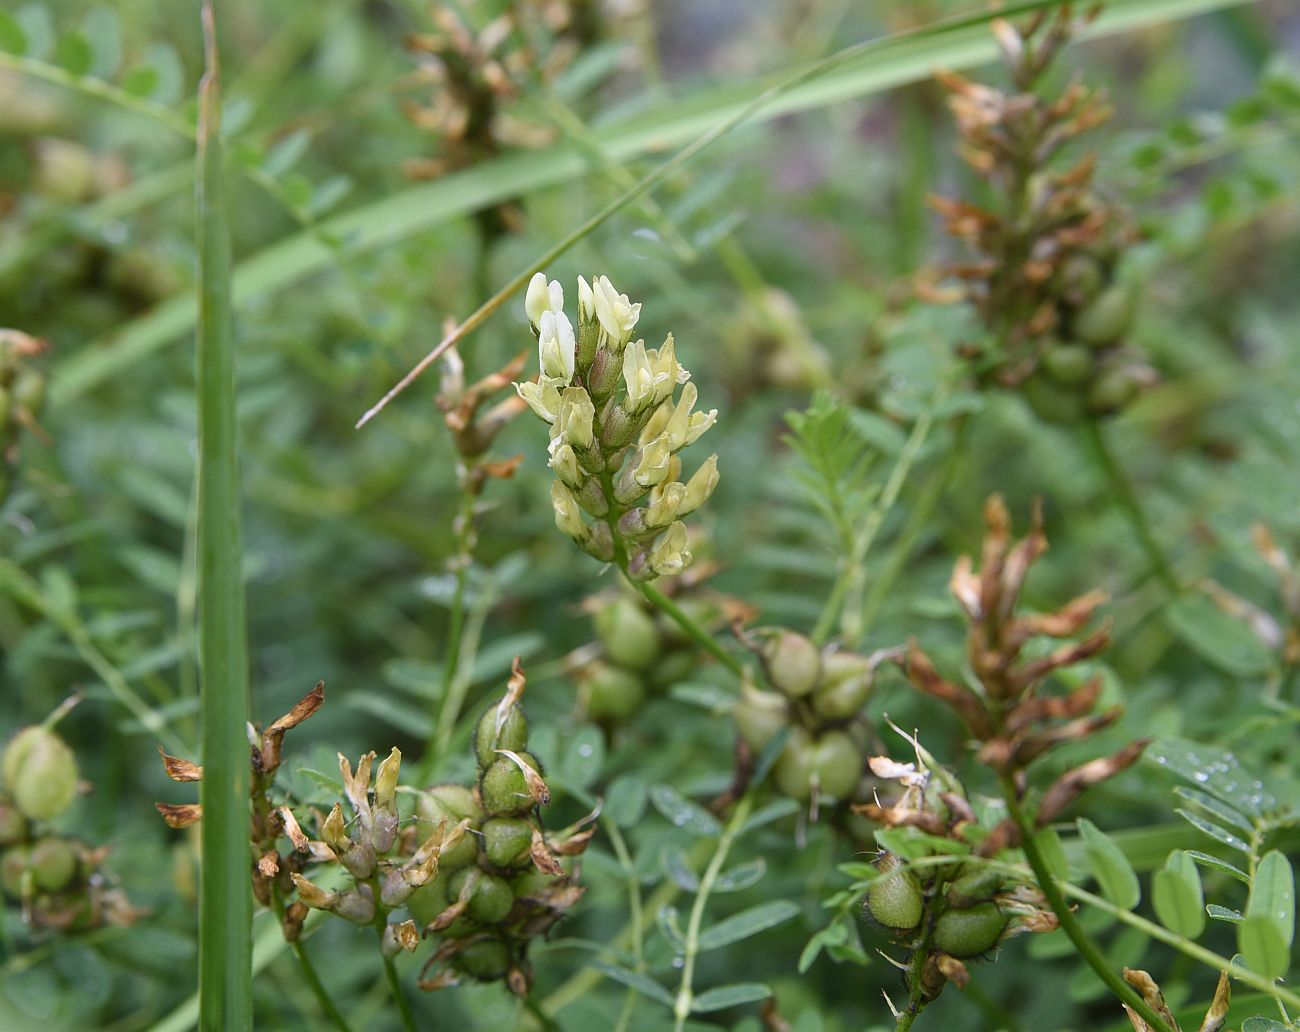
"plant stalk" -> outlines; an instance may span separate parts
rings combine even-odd
[[[220,138],[220,73],[214,2],[205,0],[202,9],[206,70],[200,86],[197,161],[197,237],[200,275],[197,368],[199,458],[198,591],[203,763],[201,845],[199,1024],[203,1032],[252,1032],[252,911],[249,840],[248,670],[239,504],[239,473],[234,338],[230,288],[231,259]]]

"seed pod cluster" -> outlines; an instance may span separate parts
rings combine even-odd
[[[77,793],[78,771],[74,753],[56,732],[40,724],[21,729],[6,745],[0,767],[4,787],[0,795],[0,886],[4,896],[21,904],[23,920],[33,928],[85,931],[109,923],[128,924],[137,916],[120,891],[112,887],[100,867],[108,851],[92,848],[78,839],[52,830],[48,825],[71,807]]]
[[[575,669],[580,704],[587,717],[607,726],[625,723],[646,700],[688,676],[698,659],[698,649],[673,622],[629,592],[593,596],[586,605],[591,614],[599,653]],[[694,570],[674,581],[676,603],[701,626],[708,627],[720,621],[725,601],[696,590],[698,581],[687,581]]]
[[[748,633],[748,643],[760,659],[767,681],[776,691],[761,690],[748,683],[742,686],[742,694],[733,712],[741,739],[755,752],[763,750],[785,727],[791,730],[774,768],[775,783],[785,795],[806,803],[820,793],[841,800],[852,795],[863,773],[868,730],[860,712],[872,689],[874,665],[869,658],[835,648],[820,649],[805,635],[782,628],[765,628]]]
[[[474,788],[453,784],[435,786],[418,794],[417,819],[429,826],[454,828],[459,835],[445,839],[436,876],[410,896],[406,906],[425,933],[439,937],[439,946],[421,974],[421,988],[434,989],[449,985],[466,976],[483,981],[504,979],[513,992],[526,993],[531,979],[526,955],[531,941],[554,925],[583,894],[561,859],[581,854],[591,837],[590,829],[549,837],[542,828],[537,809],[550,802],[541,764],[528,750],[528,724],[513,691],[486,711],[476,727],[474,742],[479,781]]]
[[[46,381],[44,373],[31,363],[31,359],[48,349],[46,342],[15,330],[0,328],[0,503],[7,496],[18,457],[19,434],[39,429],[38,418],[45,401]]]
[[[968,245],[973,259],[946,269],[955,285],[934,291],[938,300],[965,300],[973,306],[997,347],[983,352],[973,344],[963,346],[989,384],[1016,389],[1044,421],[1064,423],[1116,413],[1154,380],[1154,372],[1127,340],[1138,302],[1138,285],[1119,274],[1119,258],[1137,236],[1127,213],[1103,198],[1095,187],[1096,155],[1084,155],[1065,168],[1055,160],[1065,145],[1106,121],[1110,110],[1098,93],[1075,81],[1053,96],[1039,88],[1044,75],[1079,23],[1067,6],[1054,15],[1037,15],[1019,29],[1004,21],[995,22],[995,31],[1017,91],[1007,92],[948,73],[940,75],[961,135],[960,154],[991,187],[998,202],[986,208],[958,199],[934,199],[948,232]]]

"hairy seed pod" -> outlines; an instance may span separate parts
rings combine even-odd
[[[654,620],[632,599],[620,598],[598,609],[594,619],[596,633],[607,655],[614,663],[632,670],[641,670],[653,663],[661,651],[660,636]]]
[[[30,846],[20,845],[6,850],[0,858],[0,886],[6,894],[16,898],[22,898],[24,891],[24,877],[30,868]]]
[[[485,821],[482,827],[483,853],[492,865],[502,868],[516,867],[529,861],[533,827],[529,822],[521,818],[499,817]]]
[[[451,962],[462,973],[483,981],[494,981],[504,976],[510,965],[510,952],[505,943],[497,939],[486,939],[471,943],[454,955]]]
[[[412,916],[422,927],[432,922],[448,906],[447,891],[447,878],[439,877],[415,890],[405,901],[405,905]]]
[[[815,739],[804,728],[794,728],[776,764],[774,772],[777,785],[783,793],[801,802],[809,802],[815,789],[821,793],[839,799],[851,794],[858,784],[863,766],[863,757],[849,736],[840,731],[832,730]]]
[[[38,841],[32,846],[29,861],[35,883],[42,890],[53,893],[62,891],[76,878],[79,865],[77,853],[72,843],[65,839],[49,837]]]
[[[510,706],[498,731],[498,706],[494,705],[485,712],[477,725],[475,737],[475,749],[480,771],[496,761],[498,755],[496,750],[503,749],[519,752],[527,747],[528,726],[526,718],[518,705]]]
[[[634,673],[609,663],[597,661],[586,668],[582,676],[586,699],[586,710],[589,718],[596,721],[620,722],[629,719],[636,711],[644,700],[645,690],[641,677]]]
[[[501,756],[484,771],[480,786],[481,796],[487,812],[493,815],[510,815],[526,813],[536,805],[523,771],[511,758]],[[540,763],[528,753],[521,753],[520,758],[535,770],[541,772]]]
[[[872,883],[868,891],[867,906],[873,918],[884,926],[899,931],[911,931],[919,925],[923,914],[924,898],[919,881],[911,871],[902,869],[900,861],[894,854],[885,853],[876,865],[884,874]]]
[[[1093,358],[1089,348],[1083,345],[1063,343],[1056,341],[1048,345],[1042,354],[1041,363],[1044,372],[1056,383],[1065,386],[1077,386],[1086,382],[1093,375]]]
[[[5,801],[0,801],[0,848],[8,847],[22,841],[27,835],[26,821],[20,812],[12,805]]]
[[[49,820],[66,810],[75,798],[78,773],[75,758],[71,750],[58,735],[42,726],[34,725],[23,729],[13,738],[5,749],[2,768],[5,783],[16,806],[28,818],[34,820]]]
[[[1081,303],[1096,294],[1101,288],[1105,277],[1105,273],[1101,263],[1095,258],[1087,254],[1078,253],[1071,256],[1063,263],[1060,273],[1062,290],[1076,303]]]
[[[503,878],[485,872],[473,867],[468,867],[454,873],[448,882],[447,891],[450,899],[459,899],[467,881],[471,878],[475,879],[468,901],[467,912],[470,917],[483,924],[494,924],[505,918],[514,905],[514,894],[508,882]]]
[[[1076,313],[1072,325],[1073,334],[1078,339],[1097,347],[1103,347],[1114,343],[1127,333],[1133,321],[1136,305],[1136,292],[1129,283],[1115,283],[1106,288]]]
[[[755,751],[761,751],[789,722],[790,716],[787,702],[782,696],[772,692],[763,691],[746,682],[742,687],[741,696],[733,711],[738,731],[742,739]]]
[[[820,676],[821,660],[819,651],[812,641],[804,635],[784,629],[774,629],[755,633],[761,642],[759,650],[768,679],[774,687],[793,699],[806,695],[814,689]]]
[[[815,713],[824,720],[835,721],[846,720],[856,715],[865,703],[872,687],[872,677],[869,663],[864,657],[845,651],[823,653],[821,683],[817,686],[812,699],[812,706]]]
[[[994,902],[985,902],[963,909],[950,909],[944,912],[935,923],[933,941],[936,948],[954,957],[969,958],[983,954],[994,946],[1007,926],[1008,919]]]
[[[955,908],[968,908],[991,899],[1003,886],[1005,878],[1001,873],[985,868],[981,869],[977,868],[969,873],[963,874],[950,884],[947,894],[947,899]]]
[[[1132,367],[1119,363],[1107,365],[1100,373],[1090,388],[1088,395],[1088,408],[1094,413],[1101,415],[1111,414],[1124,408],[1136,398],[1141,388],[1140,378]]]

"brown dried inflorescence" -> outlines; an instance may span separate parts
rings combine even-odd
[[[982,376],[1001,386],[1019,389],[1044,419],[1067,422],[1086,414],[1101,415],[1121,409],[1154,374],[1124,342],[1136,301],[1134,287],[1117,279],[1116,268],[1123,249],[1136,238],[1132,223],[1121,209],[1099,196],[1095,183],[1096,156],[1088,153],[1062,162],[1062,150],[1109,119],[1110,110],[1103,97],[1076,78],[1053,96],[1038,91],[1042,78],[1078,25],[1096,14],[1096,8],[1077,18],[1068,3],[1053,14],[1039,13],[1018,29],[1003,19],[993,29],[1013,82],[1011,93],[948,72],[940,73],[961,137],[958,154],[995,189],[1001,203],[990,209],[959,199],[935,197],[930,202],[943,218],[947,232],[967,246],[974,257],[943,270],[957,285],[944,290],[931,280],[920,286],[934,300],[965,300],[972,304],[990,335],[988,349],[966,346]]]
[[[915,640],[900,662],[910,682],[921,693],[943,701],[965,722],[972,740],[979,743],[978,758],[1024,795],[1028,785],[1027,768],[1056,747],[1089,738],[1119,718],[1119,706],[1094,714],[1102,683],[1093,677],[1062,695],[1043,694],[1051,675],[1099,655],[1110,642],[1105,627],[1085,634],[1105,596],[1095,591],[1079,596],[1052,613],[1019,615],[1016,608],[1030,567],[1046,548],[1040,508],[1035,507],[1029,533],[1017,542],[1012,539],[1009,515],[1001,498],[995,495],[985,505],[987,528],[978,572],[966,556],[956,563],[950,586],[968,619],[967,653],[979,690],[944,679]],[[1041,795],[1034,820],[1040,828],[1058,817],[1083,791],[1134,764],[1148,742],[1141,739],[1110,756],[1085,763],[1059,776]],[[1020,832],[1009,818],[978,846],[980,855],[990,856],[1019,842]],[[1064,642],[1044,655],[1028,657],[1023,654],[1029,641],[1040,638],[1067,639],[1084,633],[1080,640]]]

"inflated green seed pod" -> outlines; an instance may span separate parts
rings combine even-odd
[[[405,902],[406,907],[418,924],[422,927],[432,922],[449,904],[447,897],[447,877],[440,876],[418,888]]]
[[[872,687],[871,669],[866,658],[849,652],[838,651],[823,654],[821,680],[812,697],[812,707],[817,716],[829,721],[846,720],[856,715],[865,703]]]
[[[842,731],[831,730],[814,739],[804,728],[794,728],[776,763],[774,774],[778,788],[785,794],[801,802],[810,801],[815,786],[822,793],[837,799],[847,797],[857,786],[864,762],[862,755],[850,737]]]
[[[1008,924],[1008,917],[992,902],[983,902],[967,908],[946,910],[935,923],[932,942],[936,948],[956,958],[970,958],[984,953],[995,945]]]
[[[633,599],[622,597],[601,607],[595,614],[594,622],[597,635],[609,659],[620,666],[633,670],[642,670],[655,661],[661,651],[661,638],[655,622]]]
[[[969,873],[963,874],[950,884],[947,894],[947,899],[954,907],[967,908],[989,900],[1003,887],[1005,877],[999,872],[985,868],[973,870]]]
[[[1084,415],[1084,402],[1078,391],[1061,385],[1042,373],[1036,373],[1020,384],[1020,393],[1037,416],[1045,422],[1056,424],[1069,424],[1078,422]]]
[[[1078,344],[1068,344],[1057,341],[1050,344],[1043,352],[1041,359],[1042,370],[1054,381],[1064,386],[1078,386],[1092,378],[1094,368],[1093,354],[1088,347]]]
[[[868,891],[867,906],[873,918],[886,927],[899,931],[911,931],[919,925],[923,915],[924,897],[919,881],[911,871],[902,868],[898,858],[892,854],[886,853],[877,864],[878,868],[885,873],[874,881]]]
[[[1132,324],[1136,308],[1136,292],[1130,283],[1116,283],[1107,287],[1075,314],[1071,327],[1074,337],[1094,346],[1103,347],[1115,343],[1128,332]]]
[[[1090,298],[1101,288],[1105,278],[1105,272],[1101,262],[1091,255],[1079,253],[1071,256],[1063,263],[1060,274],[1062,288],[1074,298],[1083,299]]]
[[[10,803],[6,801],[0,801],[0,848],[4,848],[20,842],[26,837],[27,829],[27,822],[20,812]]]
[[[7,428],[12,412],[12,393],[5,387],[0,385],[0,435],[2,435]]]
[[[490,981],[502,978],[510,967],[510,952],[505,943],[498,939],[486,939],[469,944],[452,957],[451,963],[463,973],[480,980]]]
[[[503,749],[519,752],[526,748],[528,732],[527,720],[519,706],[510,706],[499,731],[497,730],[498,706],[494,705],[485,712],[477,725],[475,737],[475,750],[480,770],[485,769],[499,757],[496,750]]]
[[[24,876],[30,868],[30,846],[19,845],[7,849],[0,858],[0,886],[6,894],[16,898],[22,898],[24,891]]]
[[[821,668],[821,657],[817,647],[807,636],[783,629],[772,629],[765,631],[754,632],[761,642],[759,650],[767,676],[773,687],[792,698],[802,697],[813,691],[819,680]]]
[[[29,861],[37,887],[48,892],[60,892],[76,878],[79,862],[76,850],[72,843],[65,839],[50,837],[39,840],[32,846]]]
[[[484,816],[483,807],[472,789],[461,785],[447,784],[434,786],[419,793],[417,800],[417,812],[420,817],[435,824],[444,818],[454,823],[466,818],[476,821]]]
[[[2,767],[5,784],[17,808],[30,820],[49,820],[66,810],[75,798],[78,772],[74,754],[56,733],[39,724],[21,729],[6,747]]]
[[[442,937],[455,939],[466,938],[480,933],[484,930],[481,924],[466,913],[458,918],[439,933]]]
[[[513,760],[507,757],[500,757],[484,771],[480,785],[480,792],[487,813],[494,815],[509,815],[526,813],[536,805],[523,772]],[[541,770],[539,762],[528,753],[521,753],[520,758],[540,774]]]
[[[1142,379],[1135,369],[1122,363],[1114,363],[1106,366],[1099,374],[1089,390],[1088,397],[1088,407],[1094,414],[1105,415],[1119,411],[1132,402],[1140,392]]]
[[[459,899],[467,880],[473,877],[474,881],[467,904],[467,913],[473,919],[483,924],[494,924],[505,918],[514,904],[514,892],[506,879],[471,866],[454,873],[448,881],[447,892],[450,899]]]
[[[790,719],[789,709],[785,698],[775,693],[763,691],[746,682],[742,687],[741,696],[734,708],[733,713],[740,736],[754,751],[761,751],[786,726]]]
[[[28,367],[20,370],[16,376],[11,387],[12,401],[15,410],[23,411],[33,417],[38,416],[44,404],[46,389],[46,378],[44,374],[35,369]]]
[[[549,888],[553,879],[549,876],[544,874],[535,867],[530,867],[510,879],[511,890],[517,898],[522,898],[539,895]]]
[[[483,852],[489,862],[497,867],[506,868],[516,867],[529,861],[533,827],[529,822],[521,818],[500,817],[487,820],[482,826]]]
[[[615,722],[625,721],[635,713],[645,698],[645,689],[641,676],[623,668],[601,661],[595,661],[585,669],[582,676],[585,694],[587,716],[593,720]]]
[[[699,665],[700,661],[694,650],[683,648],[676,648],[665,653],[661,653],[652,667],[641,675],[651,686],[670,687],[681,681],[689,679]]]

